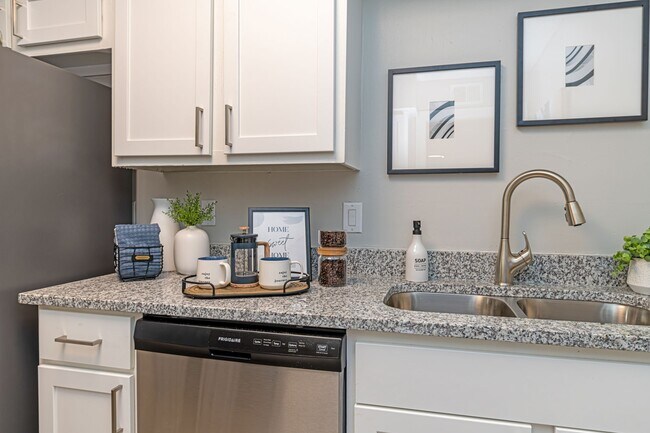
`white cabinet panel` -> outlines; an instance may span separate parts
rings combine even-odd
[[[211,0],[189,0],[181,2],[169,0],[117,0],[116,5],[116,28],[114,58],[114,156],[192,156],[211,155],[212,77],[212,24],[213,4]]]
[[[492,420],[480,419],[431,413],[421,412],[388,408],[382,408],[357,405],[355,409],[355,433],[489,433],[532,433],[531,425]]]
[[[46,309],[40,308],[39,313],[39,351],[41,360],[82,364],[92,366],[128,370],[133,367],[133,349],[132,336],[134,324],[133,318],[129,316],[87,313]]]
[[[604,432],[599,432],[583,430],[572,429],[556,427],[554,430],[554,433],[602,433]]]
[[[10,4],[11,4],[11,0],[0,0],[0,47],[10,47],[11,41],[11,31],[10,14],[8,9]]]
[[[39,433],[113,433],[123,428],[123,433],[134,433],[134,392],[133,375],[126,375],[60,367],[41,365],[39,369]]]
[[[646,391],[650,386],[650,365],[619,362],[461,350],[402,345],[358,342],[356,346],[356,403],[368,405],[394,407],[491,419],[502,419],[551,426],[570,426],[586,430],[634,433],[648,431]],[[621,394],[621,383],[635,385]]]
[[[102,0],[11,0],[16,16],[16,24],[15,33],[17,37],[17,46],[30,46],[97,38],[102,38]]]
[[[224,35],[224,94],[225,104],[232,107],[231,116],[227,107],[227,124],[226,143],[232,143],[232,154],[334,152],[335,54],[336,0],[225,0]]]

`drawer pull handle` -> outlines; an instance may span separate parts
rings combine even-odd
[[[102,344],[102,339],[98,339],[90,341],[82,340],[69,339],[66,335],[63,335],[54,339],[55,342],[67,344],[79,345],[84,346],[98,346]]]
[[[111,390],[111,433],[123,433],[123,428],[117,428],[118,419],[117,412],[117,393],[123,389],[123,385],[119,385]]]

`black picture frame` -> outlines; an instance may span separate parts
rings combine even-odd
[[[310,282],[313,278],[312,273],[311,240],[310,213],[310,207],[248,207],[248,219],[249,231],[253,234],[253,218],[255,213],[304,213],[305,217],[305,240],[306,260],[304,272],[310,275]]]
[[[649,0],[633,1],[564,8],[522,12],[518,14],[517,64],[517,126],[523,127],[532,126],[564,125],[577,124],[623,122],[648,120],[648,85],[649,47],[648,42],[650,31],[648,14]],[[579,118],[561,119],[523,120],[523,92],[524,72],[523,68],[524,56],[524,20],[530,18],[567,14],[602,11],[627,8],[642,7],[643,13],[642,45],[641,98],[641,114],[637,115]]]
[[[500,140],[501,96],[501,61],[487,61],[479,62],[419,67],[392,69],[388,70],[388,116],[387,141],[388,145],[387,154],[387,174],[391,175],[400,174],[452,174],[475,173],[498,173],[500,169]],[[393,80],[396,75],[418,73],[455,70],[488,68],[492,66],[495,70],[495,75],[494,140],[493,163],[491,167],[467,167],[431,169],[397,169],[393,168],[393,153],[392,149],[393,145],[392,141],[393,133],[393,99],[394,85]]]

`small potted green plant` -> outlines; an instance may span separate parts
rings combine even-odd
[[[191,275],[196,274],[198,259],[210,255],[209,238],[205,231],[197,227],[201,223],[212,218],[214,214],[215,203],[211,203],[205,207],[201,205],[201,197],[199,193],[192,194],[188,191],[184,199],[180,198],[169,200],[170,204],[169,211],[165,213],[176,221],[184,226],[184,229],[179,231],[174,238],[174,262],[178,273],[186,275]]]
[[[613,257],[615,265],[614,275],[618,275],[628,269],[627,283],[630,288],[636,292],[641,294],[650,295],[650,227],[643,234],[624,237],[623,249],[615,253]]]

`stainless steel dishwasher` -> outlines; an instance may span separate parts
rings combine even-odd
[[[140,433],[344,433],[345,356],[344,331],[316,331],[297,328],[273,328],[211,321],[189,320],[155,316],[146,316],[137,322],[135,332],[135,344],[137,360],[137,426]]]

